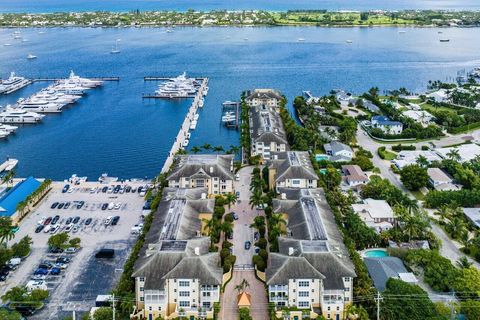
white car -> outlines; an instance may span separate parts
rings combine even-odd
[[[44,280],[46,279],[46,275],[36,274],[38,275],[32,275],[31,278],[33,280]]]
[[[69,188],[67,192],[69,193],[73,193],[74,189],[75,188]]]
[[[123,203],[117,203],[114,205],[114,209],[116,210],[120,209],[120,208],[122,204]]]
[[[52,226],[52,229],[50,231],[51,234],[55,234],[60,228],[60,225],[56,224],[58,225]]]
[[[39,225],[43,225],[46,219],[46,217],[44,216],[36,223]]]
[[[112,210],[115,206],[115,203],[111,202],[111,204],[110,202],[107,208],[108,210]]]
[[[75,233],[79,231],[79,227],[76,225],[74,225],[72,229],[72,232]]]
[[[51,225],[47,225],[43,230],[44,233],[47,233],[51,230],[52,226]]]
[[[104,222],[105,226],[106,226],[110,225],[112,218],[111,216],[110,216],[106,218]]]
[[[90,189],[90,193],[92,194],[96,192],[97,191],[97,187],[93,187]]]
[[[111,187],[110,186],[107,190],[107,193],[111,194],[113,192],[113,188]]]
[[[74,225],[71,224],[67,225],[65,229],[63,230],[68,233],[69,232],[72,230],[73,226]]]

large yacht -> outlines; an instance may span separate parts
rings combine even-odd
[[[58,83],[51,88],[52,89],[57,92],[70,95],[83,95],[85,92],[86,87],[82,87],[77,85],[66,84]]]
[[[11,72],[9,78],[0,82],[0,93],[7,94],[11,93],[24,87],[31,83],[31,80],[27,79],[23,77],[16,76],[14,72]]]
[[[183,74],[175,78],[172,78],[165,82],[159,85],[159,87],[156,91],[156,94],[162,97],[171,98],[186,98],[196,94],[198,85],[197,81],[193,78],[187,78],[185,71]]]
[[[18,128],[17,126],[14,126],[6,124],[0,124],[0,130],[7,131],[5,132],[11,133],[15,133]]]
[[[33,98],[25,99],[19,99],[18,102],[18,107],[25,110],[43,113],[58,113],[62,111],[62,108],[65,104],[58,105],[60,104],[50,102],[46,100],[37,99],[32,97]]]
[[[59,92],[57,92],[53,90],[46,89],[41,91],[33,96],[32,97],[42,100],[45,100],[53,103],[62,104],[70,104],[75,102],[82,97],[79,95],[72,95],[66,94]]]
[[[87,88],[93,88],[99,86],[103,84],[103,81],[97,80],[93,80],[85,78],[82,78],[77,75],[75,75],[73,71],[71,71],[69,77],[69,78],[59,81],[63,84],[68,84],[75,85]]]
[[[7,106],[4,111],[0,112],[0,123],[36,123],[41,121],[44,115],[18,108],[14,108]]]

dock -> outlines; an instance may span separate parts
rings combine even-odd
[[[240,102],[232,101],[225,101],[222,105],[222,120],[221,120],[224,125],[229,128],[234,128],[238,129],[240,122],[241,107],[241,103]]]
[[[203,94],[207,87],[208,83],[208,78],[201,78],[202,80],[199,90],[198,90],[181,126],[179,131],[175,139],[162,168],[161,173],[165,173],[168,172],[174,160],[174,156],[176,155],[179,150],[183,149],[184,141],[188,139],[188,135],[190,130],[190,125],[193,120],[195,115],[197,111],[200,106],[200,101],[203,101]]]

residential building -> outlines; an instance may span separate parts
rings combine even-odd
[[[304,189],[280,188],[281,199],[273,200],[273,212],[282,214],[287,222],[286,231],[287,237],[279,237],[279,252],[270,254],[266,272],[266,282],[268,289],[269,302],[275,305],[277,312],[277,317],[283,317],[283,311],[289,314],[290,319],[306,316],[314,318],[321,314],[327,319],[344,319],[344,311],[347,306],[352,303],[353,293],[353,280],[356,276],[353,265],[350,260],[341,235],[337,227],[332,213],[326,201],[323,189]],[[297,307],[298,311],[287,311]]]
[[[378,200],[369,198],[363,200],[363,203],[353,204],[352,207],[355,213],[360,216],[367,226],[374,228],[378,232],[388,230],[392,228],[395,221],[394,214],[392,209],[388,203],[384,200]]]
[[[407,117],[417,122],[418,122],[424,126],[428,125],[435,119],[433,115],[432,115],[426,111],[422,110],[409,110],[402,112],[403,116]]]
[[[352,160],[354,154],[352,149],[349,146],[338,141],[332,141],[332,142],[325,144],[324,143],[324,148],[328,156],[329,155],[330,156],[329,160],[335,162],[342,162],[340,161],[348,162]]]
[[[368,183],[369,179],[368,177],[358,165],[344,165],[341,167],[343,175],[342,179],[344,183],[345,184],[349,187],[354,187],[360,185],[362,185]]]
[[[460,159],[453,159],[459,162],[465,162],[470,161],[480,155],[480,146],[474,143],[463,144],[455,147],[448,147],[436,149],[437,154],[443,159],[447,159],[452,158],[453,154],[451,153],[458,153]]]
[[[449,102],[449,98],[450,94],[449,94],[448,90],[444,89],[440,89],[438,90],[427,94],[427,97],[433,99],[435,102],[440,103],[445,103]]]
[[[175,161],[171,173],[167,178],[169,187],[184,188],[193,188],[206,187],[209,195],[223,194],[233,192],[234,170],[233,165],[234,155],[195,154],[191,155],[179,155],[175,157]]]
[[[472,224],[478,228],[480,228],[480,208],[463,208],[464,213],[465,215]]]
[[[459,190],[462,188],[461,187],[453,183],[453,181],[444,171],[439,168],[428,168],[427,171],[429,178],[429,183],[435,190],[442,191],[452,191]]]
[[[385,291],[387,282],[389,278],[398,279],[411,284],[417,284],[418,281],[413,273],[407,271],[401,259],[394,257],[387,257],[375,258],[365,257],[364,260],[365,264],[377,290],[381,292]]]
[[[186,189],[166,188],[158,208],[154,216],[152,225],[146,236],[144,245],[141,250],[132,275],[135,279],[135,316],[151,320],[161,317],[165,319],[175,319],[179,317],[192,318],[213,318],[213,304],[220,300],[220,290],[223,280],[223,271],[220,266],[220,258],[218,252],[209,252],[210,238],[201,235],[204,225],[203,219],[211,219],[214,208],[214,199],[206,199],[207,188]]]
[[[417,163],[418,158],[422,157],[426,159],[428,163],[435,161],[441,161],[442,159],[436,152],[429,150],[422,150],[416,151],[417,150],[408,151],[410,150],[405,150],[398,153],[397,159],[392,160],[392,162],[400,171],[403,167]]]
[[[284,152],[289,150],[289,147],[286,134],[284,130],[282,121],[277,108],[265,105],[250,107],[250,119],[251,149],[251,156],[259,156],[264,160],[269,160],[273,158],[273,154],[280,152]]]
[[[393,121],[391,120],[387,117],[378,115],[379,116],[374,116],[371,118],[371,122],[372,128],[377,128],[381,130],[386,134],[396,135],[397,134],[401,134],[403,130],[403,125],[401,122],[397,121]]]
[[[380,108],[376,105],[370,101],[365,99],[362,99],[363,107],[369,111],[373,113],[380,113]]]
[[[283,98],[281,94],[277,90],[271,89],[255,89],[246,96],[245,100],[248,106],[253,107],[263,106],[270,107],[279,107],[280,103]]]
[[[318,178],[312,165],[308,152],[298,151],[287,151],[274,156],[274,159],[269,162],[268,170],[269,172],[269,186],[277,190],[281,187],[296,188],[317,188]]]

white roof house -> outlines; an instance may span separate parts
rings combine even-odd
[[[458,153],[460,156],[459,162],[464,162],[472,160],[479,155],[480,155],[480,146],[476,144],[472,143],[470,144],[464,144],[454,147],[440,148],[435,150],[439,156],[443,158],[444,159],[448,159],[449,157],[449,153],[454,149],[458,150]]]
[[[438,168],[428,168],[427,171],[429,178],[429,182],[436,190],[441,191],[453,191],[461,189],[460,186],[454,184],[452,179],[442,170]]]
[[[409,118],[424,125],[428,125],[434,118],[435,117],[426,111],[422,110],[408,110],[404,112],[403,113],[404,116]]]
[[[478,228],[480,228],[480,208],[463,208],[464,213],[467,218]]]
[[[428,150],[424,150],[412,151],[405,150],[398,153],[397,159],[392,160],[392,162],[397,168],[401,169],[406,166],[416,164],[417,159],[421,156],[425,157],[430,164],[433,161],[441,161],[442,159],[436,152]]]
[[[395,221],[394,214],[392,209],[388,203],[384,200],[378,200],[369,198],[364,200],[363,199],[363,203],[357,204],[353,204],[352,207],[355,213],[359,215],[366,224],[368,226],[376,229],[377,233],[378,232],[392,228]]]
[[[443,102],[447,102],[449,99],[449,94],[447,90],[445,89],[441,89],[437,90],[426,95],[428,96],[426,97],[433,98],[435,102],[439,102],[439,103]]]

